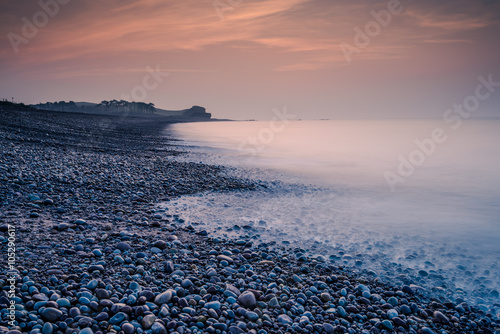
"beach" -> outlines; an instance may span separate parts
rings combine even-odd
[[[164,133],[169,122],[159,117],[128,117],[33,111],[0,112],[0,223],[2,250],[2,264],[0,275],[1,333],[80,333],[85,334],[116,333],[335,333],[495,333],[499,331],[499,322],[493,315],[463,301],[438,297],[416,284],[389,284],[343,264],[320,256],[311,257],[306,249],[271,241],[260,241],[247,232],[233,238],[213,235],[201,226],[187,223],[185,217],[170,212],[168,203],[184,196],[205,193],[241,194],[257,193],[269,188],[268,181],[235,177],[226,167],[198,162],[184,162],[175,158],[184,154],[177,144],[179,140]]]

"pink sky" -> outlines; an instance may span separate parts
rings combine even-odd
[[[38,1],[18,0],[0,0],[0,97],[28,103],[64,100],[99,102],[105,99],[120,99],[143,87],[148,68],[159,68],[166,73],[156,85],[149,77],[145,100],[165,109],[184,109],[196,104],[204,106],[216,117],[242,119],[252,118],[265,119],[272,117],[272,109],[285,107],[301,118],[392,117],[440,117],[448,107],[461,101],[474,90],[478,76],[491,74],[500,82],[500,2],[494,0],[472,1],[411,1],[307,0],[183,0],[117,0],[97,1],[41,0],[57,12],[44,23],[44,10]],[[355,46],[356,27],[364,31],[367,24],[375,29],[375,20],[371,13],[390,10],[395,9],[386,25],[372,31],[372,38],[347,60],[340,45]],[[500,92],[481,105],[480,116],[499,115]],[[33,36],[23,35],[23,24],[37,20],[40,26]],[[219,13],[213,3],[224,5]]]

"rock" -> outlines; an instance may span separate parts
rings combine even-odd
[[[53,332],[53,325],[51,323],[47,322],[46,322],[42,328],[42,334],[52,334]]]
[[[109,323],[113,325],[118,325],[123,322],[123,321],[128,320],[128,315],[122,312],[119,312],[109,319]]]
[[[335,333],[335,326],[334,328],[331,324],[325,323],[324,323],[322,327],[325,332],[329,334],[331,334]]]
[[[280,305],[278,299],[275,297],[273,297],[269,302],[269,304],[268,302],[269,307],[274,308],[280,308]]]
[[[85,329],[81,330],[79,334],[94,334],[93,330],[91,328],[87,327],[88,328],[83,328]]]
[[[174,270],[174,265],[172,261],[167,261],[165,265],[165,271],[168,273],[172,273],[175,269]]]
[[[395,325],[400,326],[407,328],[407,322],[398,317],[395,317],[391,320],[393,321]]]
[[[424,327],[421,329],[421,333],[424,334],[435,334],[434,331],[433,332],[430,328],[426,327]]]
[[[65,223],[60,223],[56,226],[57,230],[62,231],[67,230],[70,226],[69,224]]]
[[[433,315],[434,317],[434,321],[441,323],[449,323],[449,319],[443,313],[439,311],[435,311]]]
[[[184,279],[181,283],[181,286],[186,289],[187,289],[192,286],[194,285],[192,281],[188,279]]]
[[[397,298],[393,297],[390,298],[386,301],[393,306],[395,307],[398,306],[398,302]]]
[[[218,255],[217,258],[220,261],[226,261],[231,264],[232,263],[235,261],[230,257],[225,255]]]
[[[160,305],[169,303],[172,297],[172,290],[168,290],[164,292],[156,296],[156,297],[154,301],[155,304]]]
[[[80,317],[82,318],[78,319],[78,325],[82,328],[88,327],[92,325],[93,319],[89,317]]]
[[[53,323],[57,321],[63,314],[64,313],[55,308],[50,307],[46,307],[41,313],[42,318],[45,320]]]
[[[32,296],[32,299],[35,301],[48,301],[49,299],[45,294],[39,293],[40,294],[36,294]]]
[[[96,279],[92,280],[87,284],[87,288],[91,290],[92,290],[96,289],[99,283]]]
[[[209,302],[205,304],[205,308],[210,309],[219,310],[221,307],[221,303],[218,301],[211,301],[213,302]]]
[[[338,306],[337,308],[337,312],[340,317],[345,318],[347,317],[347,313],[343,307],[342,306]]]
[[[325,303],[330,301],[331,299],[331,295],[327,293],[321,293],[320,298],[324,303],[325,301]]]
[[[404,287],[403,285],[402,291],[407,294],[413,294],[413,291],[409,286],[405,285]]]
[[[153,245],[155,247],[159,249],[163,250],[167,248],[167,246],[166,242],[162,240],[160,240],[156,241]]]
[[[88,268],[88,272],[90,273],[94,271],[97,271],[104,272],[104,267],[102,265],[98,265],[94,264],[95,265],[90,265]]]
[[[236,326],[233,326],[229,327],[229,332],[232,334],[242,334],[247,332],[241,328]]]
[[[285,325],[291,324],[293,322],[291,318],[288,315],[282,314],[277,317],[277,321],[282,324]]]
[[[419,272],[419,276],[420,275],[423,277],[427,277],[429,275],[427,271],[423,270],[419,270],[418,274]]]
[[[217,276],[217,272],[214,268],[210,268],[210,270],[209,268],[206,274],[206,276],[210,278],[210,277]]]
[[[234,286],[230,284],[226,284],[226,290],[228,290],[235,294],[237,297],[241,295],[241,293],[239,289]]]
[[[387,311],[387,317],[390,319],[394,318],[398,316],[398,312],[395,309],[391,309]]]
[[[103,289],[98,289],[95,291],[95,295],[99,300],[104,299],[108,299],[110,296],[109,292],[107,290]]]
[[[256,301],[255,296],[252,292],[248,291],[246,291],[240,295],[237,300],[239,304],[247,308],[254,308],[256,305]]]
[[[247,319],[253,322],[257,321],[259,319],[259,315],[257,313],[250,311],[248,312],[247,312],[245,316],[246,316]]]
[[[153,334],[168,334],[167,330],[166,329],[163,324],[159,323],[160,322],[156,322],[152,325],[151,329]]]
[[[153,314],[149,314],[145,316],[144,317],[142,320],[142,325],[144,329],[150,329],[156,320],[156,316]]]
[[[393,325],[391,321],[387,320],[383,320],[382,322],[382,326],[387,329],[390,330],[394,329],[393,328]]]
[[[122,324],[121,328],[125,334],[133,334],[135,332],[135,328],[131,323],[125,322],[127,323]]]
[[[116,246],[116,248],[123,252],[123,251],[127,251],[131,249],[131,246],[126,242],[119,242]]]
[[[105,321],[109,319],[109,315],[105,312],[102,312],[98,314],[95,319],[99,322],[101,321]]]

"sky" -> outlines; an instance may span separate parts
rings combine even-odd
[[[286,109],[288,113],[302,119],[339,118],[406,118],[441,117],[446,110],[474,93],[479,75],[500,82],[500,0],[392,0],[388,1],[370,0],[108,0],[104,1],[50,0],[0,0],[0,97],[30,104],[42,102],[66,100],[95,102],[116,99],[150,102],[163,109],[184,109],[196,105],[203,106],[217,118],[246,119],[271,119],[276,111]],[[473,114],[478,117],[500,116],[500,87]]]

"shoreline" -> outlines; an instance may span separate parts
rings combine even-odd
[[[227,240],[209,236],[206,232],[182,225],[182,218],[157,209],[157,204],[179,196],[207,191],[234,191],[257,190],[260,186],[254,182],[224,176],[224,167],[174,161],[170,157],[183,153],[172,149],[175,139],[163,137],[163,130],[171,121],[154,119],[100,115],[17,111],[0,113],[1,148],[0,229],[5,234],[7,223],[16,227],[16,264],[20,277],[16,283],[16,318],[25,333],[165,333],[169,332],[186,333],[200,332],[221,333],[350,332],[370,332],[437,333],[444,329],[449,333],[495,333],[499,325],[482,312],[463,303],[457,304],[424,298],[416,286],[386,286],[373,279],[351,274],[347,269],[303,256],[301,250],[275,247],[269,244],[255,244],[249,239]],[[7,331],[5,312],[9,298],[3,294],[8,286],[6,264],[0,271],[2,318],[0,330]],[[2,240],[2,256],[6,257],[5,236]]]

